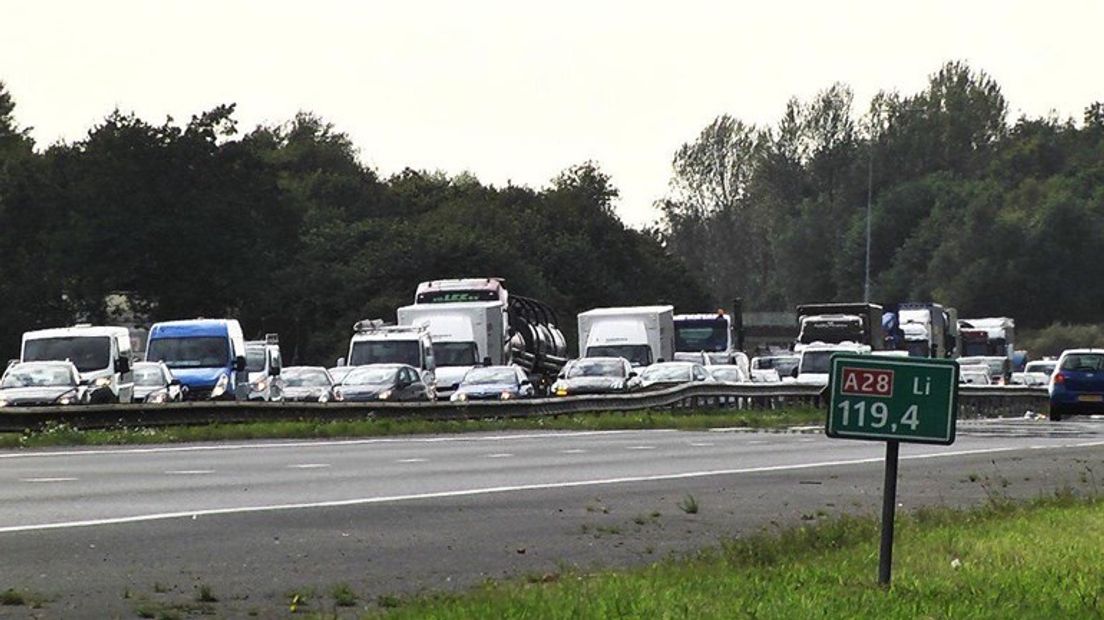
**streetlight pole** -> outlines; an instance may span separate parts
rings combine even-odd
[[[872,190],[873,150],[873,136],[871,136],[870,141],[868,161],[868,190],[866,210],[865,261],[864,298],[864,303],[870,303],[870,290],[871,286],[870,273],[871,239]]]

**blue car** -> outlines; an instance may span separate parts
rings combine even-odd
[[[1069,415],[1104,413],[1104,349],[1075,349],[1064,351],[1059,359],[1049,385],[1050,401],[1049,419],[1056,422]]]

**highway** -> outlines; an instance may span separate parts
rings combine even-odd
[[[567,567],[631,566],[711,545],[720,539],[845,514],[874,514],[880,502],[883,448],[881,443],[828,439],[818,432],[757,433],[720,430],[709,432],[653,431],[537,432],[323,441],[259,441],[239,443],[0,452],[0,549],[4,558],[0,584],[50,597],[43,610],[2,610],[46,617],[132,617],[139,602],[194,606],[196,588],[206,584],[220,601],[211,604],[219,615],[286,614],[288,592],[325,592],[344,582],[366,603],[384,595],[465,588],[488,578],[553,575]],[[1062,422],[999,420],[960,423],[958,442],[948,447],[903,445],[898,500],[905,511],[924,505],[976,505],[995,495],[1029,499],[1068,486],[1094,492],[1104,438],[1104,422],[1097,420]],[[700,508],[692,515],[678,506],[690,494]]]

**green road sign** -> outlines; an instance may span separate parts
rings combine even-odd
[[[952,360],[925,358],[898,358],[849,354],[836,354],[831,357],[830,391],[831,396],[826,429],[828,437],[853,439],[880,440],[948,445],[954,443],[959,373],[958,363]]]

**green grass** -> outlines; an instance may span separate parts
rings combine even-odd
[[[404,601],[397,608],[378,612],[389,619],[514,618],[879,618],[1099,618],[1104,610],[1104,554],[1104,504],[1065,496],[1024,507],[999,502],[973,512],[930,509],[899,519],[892,588],[884,589],[876,585],[878,525],[875,519],[843,517],[812,528],[805,527],[733,541],[688,559],[668,559],[639,570],[561,575],[554,579],[491,584],[463,595],[440,595]]]
[[[816,408],[766,411],[710,410],[653,411],[591,414],[521,419],[488,420],[430,421],[414,419],[368,419],[337,421],[308,420],[143,428],[120,428],[104,430],[78,430],[63,424],[49,424],[44,430],[0,434],[0,448],[27,448],[56,446],[141,444],[260,439],[340,438],[519,430],[575,430],[670,429],[692,430],[721,427],[739,427],[763,429],[823,423],[824,413]]]

